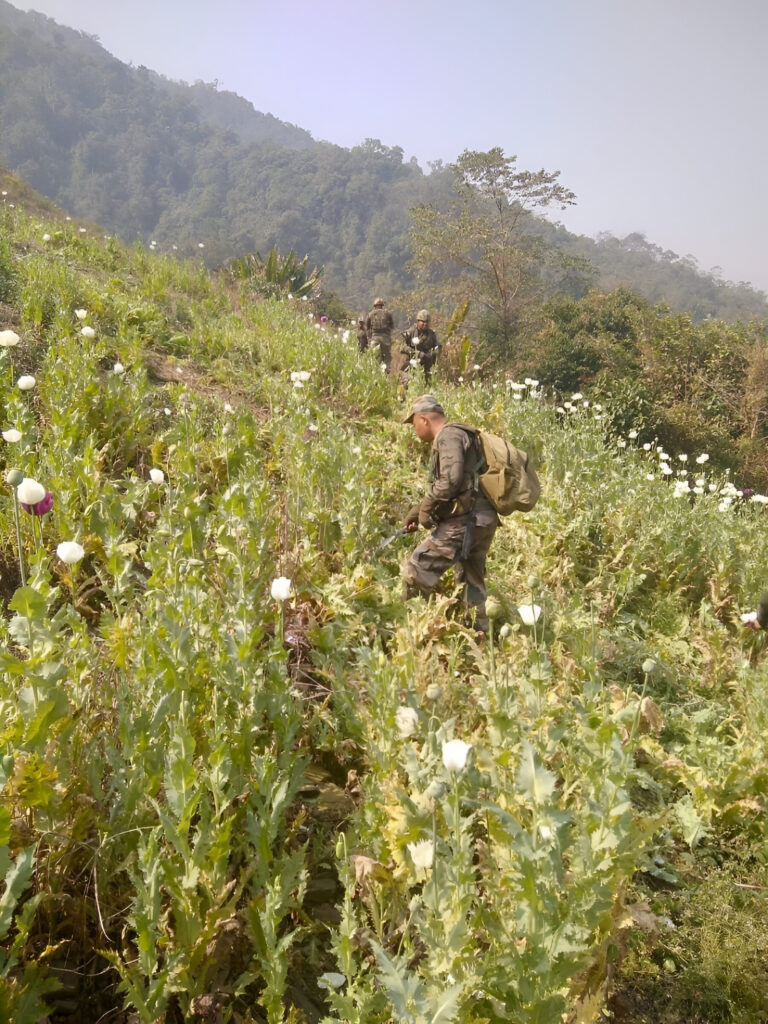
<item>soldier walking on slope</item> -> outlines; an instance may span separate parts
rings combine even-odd
[[[384,308],[384,299],[378,296],[374,301],[373,308],[368,315],[365,325],[369,344],[371,348],[378,346],[380,360],[385,366],[388,374],[390,370],[391,358],[391,336],[394,325],[392,314]]]
[[[362,352],[368,348],[368,336],[366,328],[366,319],[364,314],[362,314],[358,317],[357,324],[357,338],[359,351]]]
[[[485,606],[487,594],[485,582],[486,557],[499,522],[498,514],[478,486],[478,476],[486,467],[485,458],[474,431],[456,423],[448,422],[441,404],[431,395],[422,395],[413,402],[411,413],[404,422],[411,423],[420,441],[431,442],[432,459],[428,491],[421,503],[410,510],[403,525],[404,532],[413,532],[421,525],[431,530],[430,536],[417,546],[401,567],[406,599],[419,595],[428,596],[448,569],[455,566],[456,581],[465,583],[465,598],[474,618],[474,627],[478,633],[488,632],[489,624]]]
[[[410,372],[410,360],[415,357],[423,369],[427,385],[431,380],[431,373],[441,347],[438,341],[436,333],[430,326],[430,314],[425,308],[418,312],[415,327],[411,327],[402,333],[402,343],[400,351],[400,382],[403,386],[407,386]]]

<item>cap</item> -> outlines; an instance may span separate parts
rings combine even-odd
[[[430,314],[428,310],[422,308],[417,314],[417,320],[428,322],[430,321]]]
[[[412,423],[415,415],[419,414],[436,413],[444,415],[444,409],[438,400],[432,395],[427,394],[418,397],[414,400],[411,413],[403,422],[408,423]]]

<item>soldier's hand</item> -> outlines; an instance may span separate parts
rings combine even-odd
[[[419,520],[420,505],[416,505],[410,509],[403,523],[403,531],[409,533],[413,532],[418,528]]]
[[[420,509],[418,519],[419,524],[427,529],[432,529],[436,524],[433,518],[431,511]]]

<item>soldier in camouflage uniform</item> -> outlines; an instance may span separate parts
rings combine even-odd
[[[362,352],[368,348],[368,336],[366,326],[366,319],[362,313],[357,320],[357,338],[359,351]]]
[[[430,384],[432,368],[435,364],[440,347],[436,333],[430,327],[430,313],[424,308],[418,312],[415,327],[411,327],[402,333],[402,343],[400,349],[400,359],[398,368],[400,372],[400,382],[407,387],[410,371],[411,359],[416,358],[424,371],[426,383]]]
[[[374,301],[373,308],[369,314],[365,324],[370,347],[378,347],[380,360],[385,366],[389,374],[391,361],[391,335],[394,325],[392,314],[384,308],[384,300],[378,296]]]
[[[403,527],[406,532],[413,532],[421,525],[432,531],[428,538],[418,545],[401,567],[406,598],[421,595],[428,596],[446,571],[453,566],[457,580],[465,583],[465,600],[474,616],[474,627],[479,632],[487,632],[489,626],[485,608],[487,593],[485,583],[486,558],[499,521],[496,511],[478,487],[477,477],[485,469],[485,460],[474,434],[458,424],[448,422],[441,404],[432,395],[422,395],[414,401],[411,413],[404,422],[411,423],[420,439],[432,443],[432,459],[428,491],[421,503],[410,510]]]

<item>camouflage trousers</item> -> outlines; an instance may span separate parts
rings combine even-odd
[[[465,603],[474,614],[475,629],[488,631],[489,625],[485,609],[487,593],[485,582],[486,557],[497,528],[496,524],[489,526],[475,526],[467,557],[462,559],[461,554],[470,515],[451,517],[441,522],[424,541],[417,546],[401,567],[406,599],[417,595],[428,596],[448,569],[454,567],[457,581],[464,584]]]
[[[408,387],[412,370],[411,359],[414,358],[414,352],[408,349],[404,349],[394,355],[392,359],[392,371],[398,373],[399,384],[406,390]],[[432,369],[436,361],[436,357],[429,355],[419,359],[419,364],[424,373],[425,383],[427,386],[431,383]]]
[[[374,332],[371,337],[370,347],[374,349],[378,348],[379,359],[385,365],[387,374],[390,372],[391,357],[391,336],[387,334],[379,334]]]

